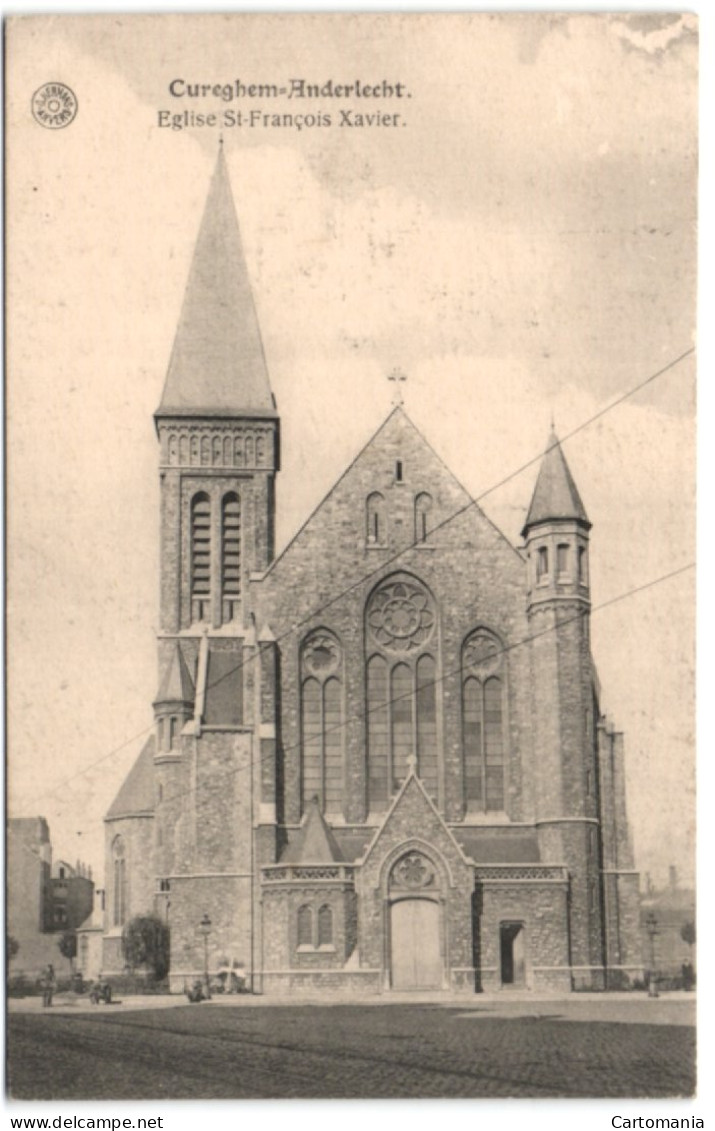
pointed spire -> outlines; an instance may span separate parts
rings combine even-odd
[[[526,521],[521,535],[525,537],[529,529],[536,524],[552,521],[568,520],[577,521],[589,529],[591,525],[552,424],[550,435],[540,468]]]
[[[221,144],[196,245],[160,407],[156,415],[236,415],[275,416],[275,404],[269,382],[258,322],[249,281],[224,153]]]
[[[281,859],[281,863],[298,863],[321,864],[342,862],[344,858],[337,841],[322,814],[318,797],[313,797],[309,803],[298,833]]]
[[[194,684],[179,644],[177,642],[169,666],[166,671],[157,696],[156,704],[174,702],[193,703],[195,694]]]

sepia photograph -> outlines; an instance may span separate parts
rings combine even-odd
[[[692,1100],[696,1093],[695,480],[698,20],[692,13],[585,12],[20,15],[5,22],[6,616],[7,648],[6,933],[7,1101],[433,1099]]]

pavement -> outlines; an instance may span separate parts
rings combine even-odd
[[[458,1016],[480,1018],[546,1017],[567,1021],[597,1021],[617,1023],[694,1026],[696,1022],[696,994],[692,992],[665,992],[652,999],[644,992],[578,993],[555,995],[508,991],[488,994],[460,995],[445,993],[388,993],[349,999],[287,995],[219,995],[194,1007],[203,1010],[246,1010],[303,1006],[319,1008],[428,1006],[460,1011]],[[8,1013],[13,1014],[112,1014],[173,1009],[189,1006],[185,995],[127,995],[108,1004],[92,1005],[87,995],[56,994],[51,1008],[44,1008],[40,997],[8,998]]]
[[[505,993],[469,996],[432,995],[428,1001],[414,1000],[418,995],[388,994],[363,1002],[299,1002],[239,995],[191,1006],[183,996],[127,998],[116,1005],[94,1007],[83,1001],[45,1008],[31,999],[15,1000],[8,1021],[9,1092],[17,1099],[345,1098],[596,1097],[691,1097],[695,1088],[695,1002],[691,995],[669,994],[651,1000],[644,994],[581,994],[547,998]]]

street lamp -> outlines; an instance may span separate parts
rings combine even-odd
[[[204,941],[204,973],[206,988],[206,996],[207,1000],[211,1000],[208,960],[208,940],[212,926],[211,921],[207,913],[205,912],[199,925],[199,929],[203,935]]]
[[[645,928],[649,938],[650,948],[650,970],[648,996],[654,998],[659,996],[656,983],[655,954],[655,938],[658,933],[658,921],[653,911],[649,911],[645,918]]]

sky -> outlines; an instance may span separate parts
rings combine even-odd
[[[102,17],[22,20],[9,28],[7,130],[9,814],[47,817],[57,857],[86,859],[102,877],[104,815],[152,724],[158,603],[158,450],[153,426],[218,142],[217,129],[160,129],[158,111],[235,112],[239,103],[170,97],[171,79],[193,82],[400,81],[408,92],[399,127],[340,128],[336,102],[258,104],[269,112],[330,114],[332,126],[224,128],[223,139],[272,384],[282,421],[282,466],[277,491],[279,550],[390,411],[390,370],[402,368],[406,411],[491,518],[517,543],[552,416],[592,523],[592,642],[606,714],[626,736],[628,802],[638,867],[661,883],[674,863],[685,883],[692,879],[694,843],[694,361],[691,354],[611,410],[608,406],[695,346],[696,24],[688,14],[552,15]],[[78,96],[78,118],[61,132],[41,129],[29,113],[31,93],[51,77],[68,83]]]

